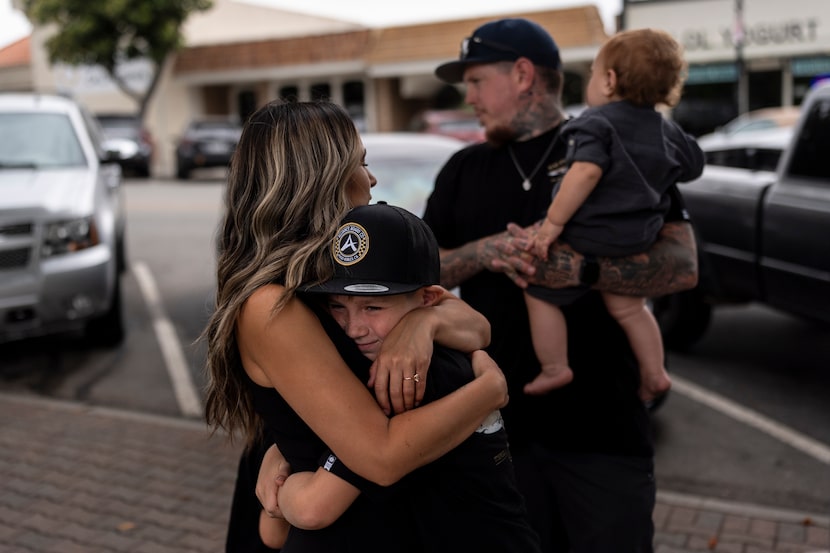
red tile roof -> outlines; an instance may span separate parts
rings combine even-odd
[[[30,35],[18,40],[1,49],[0,50],[0,67],[8,67],[25,66],[31,63]]]

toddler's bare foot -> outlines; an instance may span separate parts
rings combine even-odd
[[[524,392],[529,395],[542,395],[547,393],[554,389],[561,387],[572,381],[573,377],[573,372],[568,366],[555,369],[542,370],[535,379],[524,386]]]
[[[671,380],[664,368],[660,373],[647,377],[647,375],[642,375],[641,385],[639,391],[639,395],[642,401],[649,402],[654,400],[667,392],[671,387]]]

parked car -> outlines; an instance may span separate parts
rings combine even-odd
[[[481,142],[485,140],[485,132],[474,112],[468,110],[455,109],[451,110],[427,110],[417,115],[412,124],[412,131],[452,137],[470,143]]]
[[[241,125],[234,121],[223,119],[205,119],[191,122],[176,146],[176,174],[179,179],[189,179],[192,169],[215,167],[227,167],[241,135],[242,129]]]
[[[830,233],[830,168],[825,157],[830,150],[830,83],[814,86],[806,95],[799,121],[794,127],[775,171],[754,171],[738,168],[707,165],[701,177],[680,187],[695,230],[700,272],[699,284],[695,289],[663,297],[653,303],[667,346],[683,349],[692,346],[706,331],[714,308],[720,305],[755,302],[825,325],[830,324],[830,260],[827,238]]]
[[[706,163],[710,165],[754,170],[775,171],[783,152],[791,140],[793,133],[793,127],[782,127],[732,134],[714,135],[705,140],[699,138],[698,142],[705,155]]]
[[[99,114],[95,116],[102,128],[104,140],[103,146],[109,160],[118,162],[124,172],[147,178],[150,174],[154,145],[150,132],[143,125],[138,116],[126,114]]]
[[[735,118],[711,133],[700,136],[697,140],[706,157],[707,164],[712,165],[745,169],[774,171],[783,152],[792,137],[794,127],[800,114],[800,107],[783,107],[781,108],[766,108],[749,112]]]
[[[800,115],[800,107],[793,106],[773,108],[765,108],[754,110],[738,116],[717,129],[712,133],[699,137],[699,140],[705,140],[713,136],[732,136],[744,133],[771,129],[793,127],[797,122]]]
[[[435,179],[442,166],[452,154],[468,144],[464,141],[450,137],[428,134],[399,132],[401,133],[368,133],[361,135],[367,152],[366,160],[370,170],[377,179],[378,183],[372,190],[372,202],[381,201],[402,207],[419,216],[423,215],[427,199],[433,189]]]
[[[120,277],[126,266],[124,245],[125,215],[121,185],[121,169],[117,164],[106,162],[100,127],[94,117],[74,101],[63,97],[37,94],[0,94],[0,261],[0,343],[81,328],[92,341],[108,345],[119,343],[124,335],[121,307]]]

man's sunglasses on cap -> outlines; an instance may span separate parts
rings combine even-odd
[[[520,58],[524,56],[514,48],[497,42],[490,41],[486,39],[483,39],[477,36],[473,36],[462,39],[460,57],[462,60],[467,58],[470,53],[469,51],[471,43],[478,44],[496,50],[513,54]]]

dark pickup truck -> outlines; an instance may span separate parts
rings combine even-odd
[[[775,171],[757,171],[708,165],[700,179],[680,186],[696,233],[700,265],[699,285],[693,290],[653,300],[653,308],[662,329],[666,345],[675,349],[686,349],[703,336],[712,316],[712,307],[722,303],[756,302],[821,323],[830,323],[830,83],[815,85],[803,103],[801,117]]]

